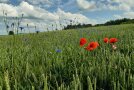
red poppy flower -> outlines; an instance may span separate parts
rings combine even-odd
[[[119,40],[116,38],[111,38],[110,41],[110,43],[115,43]]]
[[[85,49],[89,51],[93,51],[94,49],[88,46],[85,48]]]
[[[82,46],[86,44],[87,42],[86,38],[81,38],[80,41],[80,46]]]
[[[89,51],[91,51],[95,49],[99,46],[98,42],[90,42],[89,44],[85,49]]]
[[[108,43],[109,41],[109,39],[107,38],[105,38],[103,39],[104,43]]]

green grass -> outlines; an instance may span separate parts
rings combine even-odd
[[[126,25],[109,26],[103,27],[97,27],[85,28],[76,30],[58,31],[50,32],[35,34],[20,35],[10,36],[1,36],[0,39],[0,89],[7,90],[65,90],[134,90],[134,24],[128,24]],[[100,43],[100,47],[95,50],[91,52],[85,50],[79,46],[79,40],[82,36],[88,39],[88,41],[97,41]],[[103,38],[108,37],[110,38],[113,37],[120,39],[117,43],[117,50],[113,51],[110,47],[110,45],[103,43]],[[61,50],[61,52],[56,52],[57,48]]]

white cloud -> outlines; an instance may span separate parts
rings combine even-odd
[[[65,12],[60,9],[56,10],[58,11],[53,13],[41,8],[37,7],[34,6],[29,4],[29,3],[23,1],[19,6],[15,6],[7,4],[5,4],[1,3],[0,6],[0,16],[3,16],[2,10],[3,12],[3,10],[7,12],[8,16],[14,16],[12,17],[17,16],[18,16],[23,13],[25,16],[26,17],[32,17],[44,20],[53,20],[51,21],[55,20],[53,21],[59,20],[59,16],[60,17],[67,19],[73,19],[77,17],[81,19],[79,20],[82,20],[83,23],[84,19],[87,23],[88,18],[81,14],[73,14],[69,12]]]
[[[51,0],[27,0],[29,3],[34,4],[51,4],[53,3],[49,1]]]
[[[61,16],[61,19],[73,19],[77,18],[79,22],[88,24],[89,23],[95,24],[96,22],[96,20],[90,19],[85,16],[81,14],[73,14],[69,12],[65,12],[60,9],[58,9],[57,13],[56,11],[56,16],[57,14],[60,18]]]
[[[130,19],[134,18],[134,12],[126,12],[125,14],[124,12],[124,17],[128,18],[132,18]]]
[[[10,0],[0,0],[0,3],[6,3]]]
[[[6,11],[4,12],[11,13],[7,15],[10,16],[18,16],[17,7],[14,7],[14,6],[2,3],[0,3],[0,16],[3,16],[3,11]]]
[[[120,15],[113,15],[115,19],[121,19],[124,18]]]
[[[128,12],[125,12],[121,15],[114,15],[115,18],[119,19],[123,18],[127,18],[134,19],[134,12],[132,11]]]
[[[118,10],[129,11],[133,10],[131,9],[134,8],[134,1],[132,0],[93,0],[89,1],[85,0],[77,0],[77,3],[80,8],[87,10],[107,10],[105,9],[110,10]]]
[[[80,8],[88,10],[95,9],[96,7],[95,2],[94,1],[90,1],[90,2],[86,0],[77,0],[77,3]]]
[[[18,8],[18,12],[20,12],[20,11],[24,13],[24,15],[33,17],[41,19],[45,19],[43,20],[47,19],[52,20],[50,19],[54,20],[57,20],[58,18],[58,16],[56,16],[52,13],[49,12],[44,9],[38,7],[34,7],[34,6],[29,4],[29,3],[23,1]]]
[[[23,23],[20,25],[25,25],[25,27],[27,23],[31,26],[39,25],[37,26],[41,28],[42,26],[42,25],[46,26],[53,25],[51,24],[56,22],[59,23],[59,21],[63,23],[61,24],[64,24],[65,26],[65,24],[64,20],[66,19],[67,20],[71,20],[75,18],[78,18],[78,21],[82,23],[90,23],[95,24],[96,22],[95,20],[87,18],[87,17],[81,14],[75,14],[68,12],[62,11],[64,10],[59,9],[55,12],[50,12],[46,10],[32,5],[26,2],[23,1],[19,4],[21,5],[15,6],[8,4],[0,3],[0,16],[4,16],[3,15],[2,11],[4,10],[6,11],[8,16],[13,17],[17,17],[21,15],[23,13],[25,18],[23,19]],[[59,18],[60,16],[60,20]]]
[[[49,0],[27,0],[27,2],[33,5],[35,5],[39,7],[48,8],[52,6],[54,4]]]
[[[130,11],[134,6],[134,1],[132,0],[111,0],[111,3],[115,3],[119,5],[112,6],[117,10],[121,10]]]

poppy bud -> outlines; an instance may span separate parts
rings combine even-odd
[[[109,41],[109,39],[107,38],[105,38],[103,39],[104,43],[108,43]]]
[[[80,46],[82,46],[86,44],[87,42],[86,38],[81,38],[80,41]]]

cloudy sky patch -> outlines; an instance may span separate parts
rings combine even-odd
[[[127,18],[134,18],[134,1],[132,0],[0,0],[0,16],[2,19],[3,15],[3,10],[6,11],[9,17],[17,17],[21,16],[22,12],[24,15],[24,17],[22,25],[26,25],[28,23],[32,25],[30,26],[38,25],[38,27],[44,27],[51,26],[51,24],[59,23],[63,23],[63,25],[64,25],[68,24],[63,20],[73,20],[77,18],[77,21],[82,23],[91,24],[103,23],[107,21],[112,19]],[[0,23],[1,26],[3,22],[1,19]]]

